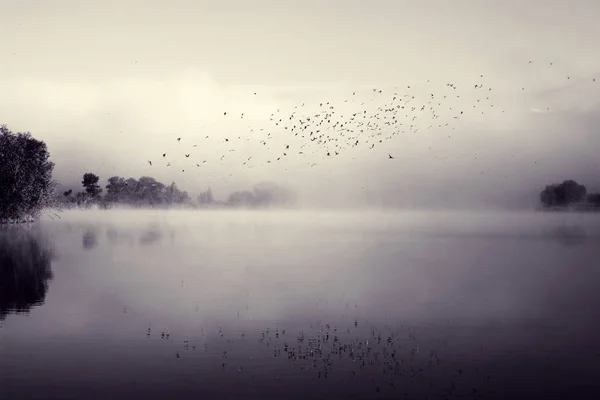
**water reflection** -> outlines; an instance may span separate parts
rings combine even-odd
[[[111,227],[107,229],[106,234],[108,241],[111,245],[117,245],[119,242],[119,236],[118,232],[115,228]]]
[[[152,246],[161,243],[168,235],[171,244],[174,244],[175,235],[175,231],[167,229],[157,224],[150,224],[148,227],[137,232],[129,230],[119,230],[114,227],[107,228],[106,235],[109,243],[114,246],[120,245],[124,245],[134,246],[136,243],[141,246]]]
[[[588,238],[586,230],[582,226],[576,225],[568,225],[564,224],[547,231],[546,232],[546,236],[551,239],[556,241],[565,246],[575,246],[585,244]]]
[[[98,236],[96,231],[92,228],[89,228],[84,231],[82,239],[82,244],[84,249],[88,250],[92,249],[98,245]]]
[[[54,277],[51,270],[52,253],[51,249],[40,231],[24,227],[0,227],[0,320],[4,320],[9,313],[28,313],[32,307],[38,306],[44,303],[50,280]]]
[[[138,242],[142,245],[150,245],[155,244],[162,239],[162,232],[158,226],[152,225],[145,231],[141,235]]]
[[[305,214],[171,213],[162,218],[140,211],[129,215],[110,211],[92,218],[93,213],[72,216],[72,232],[65,230],[67,219],[46,225],[62,257],[53,264],[57,276],[44,308],[26,318],[11,318],[0,331],[0,364],[12,367],[0,369],[1,398],[135,398],[154,399],[177,398],[497,398],[586,398],[585,393],[600,393],[593,371],[599,370],[597,331],[600,272],[593,263],[600,255],[596,242],[600,225],[572,218],[535,220],[505,215],[481,221],[482,217],[458,218],[402,215],[395,223],[391,215],[384,222],[358,216],[332,221],[328,215],[312,220]],[[82,239],[96,248],[92,252],[81,248]]]

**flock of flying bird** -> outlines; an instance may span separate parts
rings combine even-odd
[[[268,117],[268,123],[259,128],[248,126],[248,136],[226,137],[220,139],[229,149],[229,153],[235,152],[234,141],[244,141],[257,140],[259,144],[270,150],[264,160],[257,160],[247,154],[237,161],[244,167],[253,168],[257,161],[261,166],[277,163],[294,156],[305,157],[311,167],[317,166],[315,156],[324,159],[337,157],[343,152],[361,146],[371,150],[398,135],[433,129],[454,129],[453,123],[471,113],[484,114],[495,110],[492,100],[493,88],[488,85],[482,73],[469,88],[460,88],[452,82],[445,83],[444,91],[424,96],[412,90],[411,85],[389,89],[379,88],[371,88],[369,97],[365,98],[363,93],[355,91],[347,98],[336,104],[333,100],[319,102],[313,105],[303,103],[286,112],[278,109]],[[198,168],[207,163],[207,159],[196,160],[196,155],[189,152],[182,152],[186,159],[192,158],[193,162],[190,166]],[[222,116],[227,119],[235,118],[244,119],[244,113],[234,117],[225,110]],[[172,166],[166,151],[161,158],[167,167]],[[475,98],[473,104],[467,106],[465,99]],[[227,153],[220,156],[221,163],[226,157],[231,158]],[[275,145],[275,138],[283,140],[279,145]],[[204,135],[204,140],[210,140],[210,135]],[[397,158],[388,153],[387,159]],[[182,137],[176,137],[177,142],[182,142]],[[549,67],[553,67],[554,62],[548,62]],[[149,165],[153,166],[153,160],[148,160]],[[468,93],[465,89],[475,90]],[[529,60],[530,65],[535,63]]]

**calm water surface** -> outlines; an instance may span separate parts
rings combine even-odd
[[[0,399],[71,399],[326,398],[537,398],[600,399],[600,338],[600,214],[397,212],[393,213],[198,211],[68,211],[55,220],[47,218],[29,227],[0,227]]]

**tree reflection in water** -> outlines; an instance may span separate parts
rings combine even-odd
[[[98,245],[98,236],[96,230],[93,228],[89,228],[84,231],[82,239],[82,244],[84,249],[88,250],[92,249]]]
[[[52,250],[40,231],[23,226],[14,226],[8,227],[0,226],[0,320],[4,320],[10,313],[20,314],[29,312],[32,307],[38,306],[44,303],[50,280],[52,279],[51,262],[53,258]]]

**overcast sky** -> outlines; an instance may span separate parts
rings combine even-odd
[[[0,0],[0,121],[14,131],[28,131],[47,143],[55,166],[55,177],[65,185],[79,184],[83,172],[96,172],[104,180],[113,175],[138,178],[146,174],[165,182],[175,181],[193,196],[210,185],[218,198],[263,180],[271,180],[293,189],[307,202],[434,204],[442,198],[475,204],[529,202],[546,183],[572,178],[600,191],[600,57],[598,50],[600,2],[596,0],[466,0],[364,1],[352,0],[124,1],[56,1]],[[392,94],[416,96],[415,104],[433,94],[446,108],[433,123],[417,119],[418,131],[383,125],[383,136],[395,135],[372,148],[367,144],[340,151],[338,156],[325,157],[326,147],[295,136],[270,121],[271,113],[287,118],[297,105],[307,116],[319,112],[319,103],[330,101],[347,121],[351,114],[365,110],[372,115]],[[268,147],[259,143],[271,132]],[[380,101],[371,88],[382,88]],[[457,110],[465,110],[458,120],[452,117]],[[292,148],[283,156],[287,143]]]

